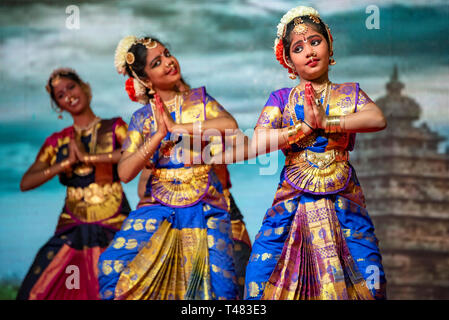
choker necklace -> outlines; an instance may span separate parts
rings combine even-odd
[[[175,97],[169,100],[164,102],[164,104],[167,108],[169,112],[170,113],[174,111],[175,113],[175,119],[173,119],[175,123],[181,123],[180,115],[182,100],[182,95],[179,91],[178,93],[176,93]]]
[[[327,85],[331,82],[328,80],[325,82],[317,89],[314,88],[315,93],[319,94],[323,92],[327,87]],[[297,89],[299,89],[299,91],[304,91],[305,89],[300,87],[298,84]]]
[[[80,132],[81,131],[86,131],[90,129],[99,122],[100,122],[101,119],[99,117],[95,116],[95,118],[87,125],[83,127],[79,126],[75,124],[73,124],[73,128],[74,127],[76,131]]]

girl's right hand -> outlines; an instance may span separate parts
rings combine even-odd
[[[71,165],[72,163],[72,165],[79,161],[78,154],[78,149],[75,141],[74,138],[71,138],[69,142],[68,149],[69,149],[67,161],[68,159]]]
[[[313,103],[311,99],[312,99],[313,89],[310,83],[305,84],[304,101],[305,99],[304,108],[304,121],[308,123],[312,128],[318,128],[315,115],[313,108]]]

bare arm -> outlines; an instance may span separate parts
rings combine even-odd
[[[157,132],[149,139],[143,142],[143,144],[134,152],[125,151],[122,156],[118,164],[118,173],[121,181],[127,183],[134,179],[145,166],[148,162],[148,161],[154,154],[167,133],[167,128],[164,121],[160,104],[160,99],[156,94],[156,102],[157,106],[154,110],[154,114],[157,125]]]
[[[147,183],[152,171],[151,169],[144,168],[141,173],[140,176],[138,186],[138,194],[139,198],[143,198],[145,194],[146,188]]]
[[[382,111],[374,102],[370,102],[361,109],[354,113],[342,116],[340,116],[340,128],[337,130],[354,133],[359,132],[374,132],[386,129],[387,123]],[[312,86],[306,85],[305,100],[305,105],[312,107],[316,121],[312,124],[315,128],[326,129],[326,125],[329,118],[325,113],[323,105],[316,105],[315,100],[315,93]]]
[[[287,147],[290,145],[289,138],[289,133],[290,127],[281,128],[277,129],[261,127],[256,127],[251,139],[239,130],[234,130],[235,134],[232,136],[225,135],[224,139],[226,149],[220,154],[218,154],[212,158],[212,163],[220,164],[225,163],[227,164],[234,163],[250,159],[261,155],[279,150]],[[299,135],[303,135],[301,139],[305,138],[312,133],[312,129],[303,122],[301,122],[300,129]],[[313,111],[311,107],[305,107],[305,118],[308,123],[313,116]]]
[[[108,153],[97,154],[93,155],[84,153],[79,155],[79,160],[80,158],[82,162],[89,164],[93,164],[93,165],[101,163],[118,163],[121,157],[121,150],[117,149],[112,152]]]
[[[122,156],[118,164],[118,173],[120,178],[123,182],[127,183],[134,179],[138,174],[145,166],[158,148],[160,143],[165,136],[161,136],[156,133],[148,140],[143,143],[136,152],[131,152],[125,151]]]
[[[382,130],[386,128],[387,122],[383,113],[379,107],[374,103],[369,103],[360,110],[354,113],[344,116],[344,119],[340,119],[343,122],[342,127],[344,131],[349,132],[374,132]]]
[[[64,171],[70,167],[78,161],[76,154],[75,147],[75,142],[72,138],[69,143],[69,156],[67,159],[49,166],[47,163],[36,160],[30,167],[26,172],[22,178],[20,185],[21,191],[26,191],[31,190],[43,184],[51,179],[55,176]]]
[[[238,125],[236,121],[231,114],[229,114],[226,110],[222,110],[216,118],[208,119],[201,122],[201,132],[206,135],[208,130],[213,136],[217,131],[221,134],[225,134],[226,130],[231,130],[238,129]],[[167,110],[164,114],[164,119],[167,126],[168,131],[175,133],[194,134],[194,130],[199,130],[198,125],[194,123],[184,123],[178,124],[174,122]],[[195,129],[195,125],[197,126]]]

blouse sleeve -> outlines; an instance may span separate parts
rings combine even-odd
[[[115,134],[116,140],[119,146],[122,146],[127,136],[128,125],[125,123],[121,117],[120,117],[116,119],[114,134]]]
[[[359,89],[356,106],[356,111],[358,111],[360,110],[366,105],[373,102],[365,92],[361,89]]]
[[[58,137],[54,134],[52,135],[46,139],[39,152],[35,160],[43,163],[46,163],[48,166],[53,165],[56,161],[56,155],[58,151]],[[59,141],[62,145],[62,142],[69,142],[67,141]]]
[[[212,97],[208,94],[206,94],[205,101],[205,105],[206,119],[210,119],[217,118],[220,113],[225,110],[223,106],[219,103]]]
[[[144,118],[142,113],[137,112],[133,114],[133,115],[130,121],[126,135],[126,137],[122,145],[122,151],[132,152],[130,153],[136,152],[144,140],[143,130]]]
[[[264,107],[260,115],[255,128],[267,128],[276,129],[281,128],[282,122],[282,115],[280,101],[273,92],[269,98]]]

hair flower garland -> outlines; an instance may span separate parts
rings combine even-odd
[[[138,101],[136,97],[136,93],[134,88],[134,84],[133,77],[132,79],[131,77],[127,79],[125,83],[125,89],[128,94],[129,98],[133,101],[136,102]]]
[[[280,22],[277,26],[277,31],[273,49],[275,54],[276,58],[282,66],[286,68],[291,75],[291,78],[294,79],[295,73],[293,69],[293,66],[289,64],[285,57],[285,52],[282,40],[285,36],[286,29],[288,24],[296,18],[299,17],[308,16],[315,24],[323,23],[327,32],[329,40],[329,51],[331,58],[333,55],[333,38],[329,27],[325,23],[321,21],[321,18],[317,10],[311,7],[302,6],[298,6],[290,10],[281,18]],[[331,65],[335,64],[335,60],[330,58],[330,63]]]
[[[137,40],[138,39],[134,36],[127,36],[121,40],[117,46],[115,53],[114,60],[114,64],[116,69],[118,73],[126,75],[126,59],[128,51],[131,47]]]
[[[289,23],[295,18],[299,16],[314,16],[320,18],[320,16],[317,10],[311,7],[302,6],[298,6],[290,10],[281,18],[280,22],[277,26],[277,36],[275,40],[274,47],[274,51],[276,54],[276,48],[279,42],[282,38],[286,27],[288,23]]]

